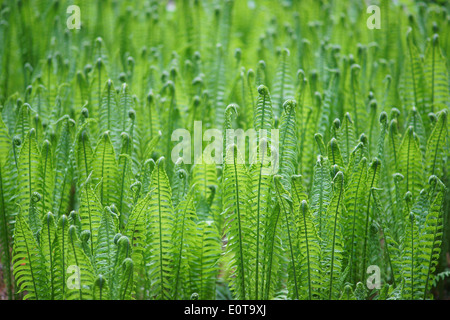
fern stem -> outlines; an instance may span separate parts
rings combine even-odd
[[[182,253],[184,238],[185,222],[186,216],[186,212],[188,209],[188,205],[189,205],[192,198],[191,194],[189,198],[186,202],[183,212],[182,224],[181,229],[181,240],[179,246],[179,255],[177,265],[177,269],[175,279],[175,290],[174,294],[173,299],[177,299],[178,288],[179,276],[181,267]]]
[[[243,298],[241,299],[245,300],[245,272],[243,258],[243,246],[242,229],[241,224],[240,201],[240,196],[238,182],[238,178],[236,160],[236,154],[237,150],[234,150],[235,154],[233,163],[234,167],[235,182],[235,186],[236,204],[237,202],[236,208],[238,220],[239,243],[240,259],[240,265],[242,276],[241,275],[242,294]]]
[[[414,98],[415,106],[419,107],[418,105],[417,92],[415,80],[414,63],[412,52],[411,44],[408,41],[409,56],[410,60],[411,70],[412,76],[411,74],[413,85]]]
[[[350,263],[349,261],[350,269],[350,279],[353,279],[353,268],[354,248],[355,231],[356,227],[356,215],[358,208],[357,203],[360,185],[363,172],[361,169],[361,171],[358,180],[357,188],[355,198],[353,212],[352,233],[351,243],[350,258]]]
[[[308,234],[308,230],[306,222],[306,217],[305,208],[301,204],[303,217],[304,224],[304,228],[306,245],[306,251],[308,267],[308,283],[309,299],[312,300],[312,296],[311,279],[311,271],[310,256],[309,245]]]
[[[50,236],[50,227],[49,220],[48,222],[49,217],[47,217],[47,227],[48,241],[50,260],[50,274],[51,294],[51,300],[54,300],[54,289],[53,262],[53,255],[52,244],[52,240]]]
[[[444,125],[445,121],[442,126],[440,128],[438,140],[437,139],[433,160],[432,172],[429,174],[434,175],[435,173],[435,169],[438,156],[438,152],[439,148],[438,147],[440,143],[441,139],[442,132],[445,127]],[[445,116],[446,115],[441,115],[441,117]]]
[[[332,250],[331,264],[330,279],[330,285],[329,300],[331,300],[332,299],[333,281],[334,263],[335,245],[336,240],[337,222],[340,204],[343,188],[343,180],[342,180],[339,192],[339,195],[335,214],[334,225],[333,235]]]
[[[103,201],[103,190],[104,190],[103,186],[104,182],[103,181],[105,164],[106,148],[106,143],[103,143],[102,158],[102,162],[101,175],[102,179],[101,182],[100,197],[100,201],[104,207],[104,205],[105,205]],[[109,135],[105,134],[104,137],[105,140],[107,140]]]
[[[434,90],[435,74],[435,42],[433,38],[432,45],[432,72],[431,91],[431,112],[434,112]]]
[[[62,187],[63,185],[60,195],[60,202],[58,210],[58,214],[60,214],[62,209],[63,204],[64,196],[66,186],[67,172],[67,168],[64,173],[64,177]]]
[[[12,301],[12,293],[11,284],[12,280],[10,272],[10,263],[11,259],[10,254],[10,244],[8,232],[7,215],[6,216],[5,204],[3,184],[3,173],[2,169],[3,169],[1,162],[0,164],[0,187],[1,211],[3,227],[2,229],[3,237],[3,244],[4,246],[3,251],[6,255],[6,260],[4,275],[5,273],[8,298]]]
[[[162,242],[163,241],[162,228],[161,203],[161,199],[160,178],[160,172],[158,167],[157,171],[158,189],[158,212],[159,222],[158,220],[159,228],[159,249],[160,269],[161,299],[165,300],[164,299],[164,287],[163,268],[163,256],[162,258],[163,253]],[[159,166],[162,163],[158,163]]]
[[[296,260],[294,256],[294,252],[292,241],[291,232],[289,226],[288,212],[290,212],[285,206],[284,202],[280,201],[282,207],[285,214],[286,226],[288,235],[289,245],[291,260],[293,270],[294,284],[296,299],[299,299],[296,269]],[[275,184],[276,190],[279,196],[281,198],[281,194],[278,188],[277,184]]]
[[[126,171],[128,163],[128,159],[126,156],[124,161],[125,161],[122,172],[120,189],[119,208],[119,212],[122,213],[123,202],[125,186],[125,179]]]
[[[428,269],[425,287],[424,290],[423,300],[426,300],[426,296],[428,289],[429,282],[431,273],[432,263],[433,250],[435,245],[437,236],[437,232],[439,224],[436,222],[433,235],[433,246],[430,251],[430,253]]]
[[[359,135],[358,117],[357,107],[356,100],[355,83],[354,83],[355,81],[353,72],[351,72],[351,77],[352,95],[352,99],[353,107],[355,115],[355,127],[357,131],[356,131]]]
[[[415,299],[414,298],[414,223],[415,223],[413,219],[411,217],[411,300]]]
[[[30,269],[33,286],[35,294],[36,300],[39,300],[39,296],[37,288],[36,283],[35,277],[33,269],[32,260],[30,254],[30,246],[29,246],[27,237],[23,234],[22,234],[23,239],[24,239],[27,251],[28,260],[30,263]],[[23,223],[25,223],[25,221],[23,219],[21,223],[22,233],[23,233]]]
[[[125,300],[126,294],[131,281],[131,278],[133,274],[133,272],[128,272],[128,275],[125,288],[123,290],[121,300]]]
[[[42,180],[43,181],[42,184],[43,189],[42,196],[42,209],[41,213],[44,214],[46,213],[46,203],[45,199],[46,193],[46,187],[47,169],[47,163],[49,156],[49,144],[46,144],[46,151],[44,163],[44,170]]]
[[[75,245],[73,237],[73,236],[72,232],[70,235],[72,248],[74,256],[76,266],[80,266],[78,262],[77,251],[76,253]],[[79,289],[79,294],[80,300],[83,300],[82,286],[80,282]],[[80,273],[79,277],[81,277],[81,271],[80,269]],[[79,279],[80,281],[81,283],[81,279]],[[71,231],[70,229],[69,232]]]
[[[372,193],[370,191],[369,194],[367,205],[365,229],[364,237],[363,256],[363,267],[361,271],[362,275],[361,274],[361,279],[364,279],[365,272],[366,266],[366,257],[368,234],[369,221],[370,213],[370,209],[371,197]],[[372,190],[375,179],[377,172],[378,167],[377,163],[375,163],[375,167],[374,169],[370,187],[369,190]]]
[[[18,166],[18,160],[16,148],[16,143],[13,142],[13,150],[15,165],[17,173],[19,171]]]
[[[273,261],[274,247],[275,241],[276,229],[278,222],[280,210],[279,205],[277,205],[274,210],[274,212],[277,212],[275,222],[273,228],[273,232],[272,236],[270,240],[271,246],[268,255],[269,255],[268,268],[267,274],[268,276],[266,284],[264,299],[267,300],[269,299],[269,295],[271,282],[272,267]]]
[[[255,296],[255,300],[258,300],[258,296],[259,290],[258,286],[259,282],[259,254],[260,232],[260,204],[261,190],[262,170],[263,166],[264,152],[261,160],[258,184],[257,208],[257,227],[256,248],[256,269]]]
[[[29,196],[30,204],[32,201],[32,180],[31,167],[32,163],[31,158],[31,148],[32,140],[31,142],[32,137],[31,130],[30,132],[28,144],[28,182],[29,192]]]

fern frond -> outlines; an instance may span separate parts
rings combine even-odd
[[[61,129],[60,129],[58,142],[56,145],[54,167],[55,172],[54,177],[55,179],[53,193],[53,212],[58,216],[62,214],[66,214],[69,206],[69,201],[73,170],[72,167],[72,140],[74,121],[67,116],[66,116],[58,121],[62,121]]]
[[[112,212],[110,207],[106,207],[103,212],[100,225],[98,229],[98,234],[94,249],[93,254],[95,258],[95,265],[96,273],[104,276],[107,283],[112,283],[112,279],[111,279],[116,256],[117,249],[114,240],[117,230],[117,226],[114,220],[114,213]]]
[[[263,85],[258,87],[258,94],[257,102],[254,115],[255,116],[254,121],[254,127],[257,132],[260,132],[260,130],[267,130],[267,138],[270,139],[270,130],[272,129],[273,115],[271,98],[269,92],[268,88]]]
[[[404,236],[402,240],[402,276],[405,282],[405,286],[402,293],[403,298],[412,300],[416,297],[420,297],[421,294],[420,289],[420,285],[417,280],[420,266],[419,265],[418,260],[420,241],[418,228],[415,219],[414,214],[410,213],[407,219]]]
[[[303,257],[301,265],[302,278],[306,277],[306,283],[301,287],[302,296],[310,300],[322,298],[321,291],[323,291],[323,282],[320,263],[321,257],[320,239],[319,239],[314,225],[311,218],[306,200],[302,200],[298,208],[300,219],[298,224],[299,232],[299,248]]]
[[[421,258],[421,280],[425,282],[423,294],[423,299],[427,299],[428,292],[435,278],[435,274],[441,250],[441,245],[443,238],[443,211],[442,209],[444,201],[444,196],[446,189],[444,184],[436,178],[432,180],[438,190],[436,196],[432,200],[420,237],[420,251],[419,258]]]
[[[80,183],[85,182],[92,170],[92,161],[94,152],[93,152],[87,130],[79,130],[81,131],[77,134],[75,150],[76,166],[77,170],[76,170],[78,182]]]
[[[131,250],[131,257],[134,262],[134,269],[137,274],[143,269],[144,265],[144,253],[146,245],[147,233],[147,216],[149,208],[151,197],[150,191],[144,198],[138,201],[130,215],[128,219],[127,224],[123,230],[123,234],[129,239]]]
[[[54,291],[55,300],[61,300],[66,298],[67,290],[67,270],[69,266],[69,262],[68,260],[70,247],[69,246],[68,234],[69,226],[69,220],[66,215],[61,215],[57,222],[56,235],[56,239],[54,243],[55,252],[54,275],[55,276]]]
[[[449,105],[449,101],[450,97],[449,93],[448,84],[449,79],[446,61],[442,53],[439,43],[439,38],[438,34],[434,34],[432,39],[428,44],[425,53],[423,68],[425,82],[424,97],[425,101],[429,104],[428,112],[434,112],[439,109]]]
[[[348,95],[348,103],[352,108],[352,113],[355,125],[355,131],[357,135],[358,135],[366,131],[363,124],[367,123],[368,116],[365,104],[362,97],[360,88],[359,75],[361,68],[359,65],[355,64],[350,67],[350,91]]]
[[[405,182],[401,193],[404,194],[408,191],[412,192],[413,200],[418,195],[423,185],[423,172],[422,155],[419,148],[419,141],[414,131],[413,127],[409,127],[404,136],[399,151],[399,161],[398,172],[402,174],[405,178]]]
[[[35,129],[33,127],[27,134],[24,142],[21,148],[18,163],[18,173],[16,202],[24,211],[22,212],[24,219],[28,219],[28,212],[32,201],[32,197],[34,192],[42,193],[41,164],[41,156],[37,145]]]
[[[294,208],[299,208],[303,200],[308,201],[308,196],[305,188],[303,184],[303,176],[301,175],[293,175],[291,178],[292,189],[291,189],[293,204]]]
[[[268,212],[271,206],[271,190],[272,176],[270,173],[270,165],[264,157],[269,157],[268,153],[262,148],[267,148],[267,143],[265,139],[260,142],[264,145],[257,149],[258,154],[257,157],[250,167],[250,174],[251,186],[249,189],[251,200],[251,209],[252,219],[255,224],[252,228],[254,230],[256,239],[255,248],[255,287],[254,289],[255,299],[258,299],[263,287],[263,275],[260,271],[262,268],[264,241],[265,239],[263,231],[268,219]]]
[[[118,170],[118,181],[119,185],[118,192],[119,190],[118,201],[117,206],[120,213],[120,225],[122,228],[125,224],[132,209],[132,203],[133,203],[131,186],[133,181],[133,177],[132,166],[133,161],[129,154],[123,153],[119,155]],[[123,140],[124,144],[130,143],[128,134],[122,133]],[[124,140],[129,140],[126,143]]]
[[[105,279],[102,275],[99,275],[96,279],[94,283],[92,296],[94,301],[95,300],[108,300],[109,292],[109,288],[107,283]]]
[[[118,203],[117,199],[118,195],[117,189],[118,183],[118,171],[115,153],[113,145],[112,145],[109,132],[105,132],[100,138],[96,147],[92,163],[93,175],[93,181],[99,184],[98,189],[99,199],[103,206],[107,206]]]
[[[82,248],[81,243],[76,233],[75,226],[71,226],[68,231],[68,239],[69,244],[68,259],[69,271],[72,267],[75,274],[71,275],[68,274],[67,282],[68,284],[66,298],[69,300],[92,300],[93,287],[94,283],[94,270],[89,259],[84,252]]]
[[[132,298],[134,287],[134,272],[133,270],[134,266],[133,262],[131,258],[126,258],[123,262],[121,266],[121,274],[118,276],[120,277],[119,296],[118,298],[121,300],[131,300]]]
[[[189,263],[190,268],[191,292],[198,293],[200,299],[205,300],[216,299],[216,283],[219,273],[219,268],[218,261],[222,252],[220,238],[218,233],[212,221],[201,221],[197,223],[196,230],[196,241],[193,242]]]
[[[118,101],[117,115],[118,119],[118,128],[120,132],[124,132],[128,129],[129,123],[129,111],[134,109],[134,101],[128,85],[125,83],[123,83],[119,94]]]
[[[232,289],[236,298],[245,300],[251,297],[251,267],[248,263],[252,260],[253,244],[254,239],[250,227],[253,222],[249,211],[250,201],[248,193],[249,179],[246,167],[238,151],[237,145],[232,144],[226,150],[226,155],[223,173],[223,207],[226,218],[227,250],[228,254],[234,256],[232,263],[235,275],[232,279]]]
[[[286,231],[285,237],[288,243],[289,266],[288,267],[290,288],[288,288],[289,292],[289,296],[293,296],[293,299],[299,299],[300,297],[299,293],[300,285],[299,278],[300,280],[300,269],[298,263],[300,254],[298,241],[299,237],[299,232],[297,224],[298,219],[296,219],[295,210],[292,205],[292,200],[290,195],[286,190],[281,183],[281,176],[277,175],[274,178],[275,189],[279,205],[284,215],[285,219],[283,227]]]
[[[48,294],[47,277],[44,258],[40,248],[25,219],[22,213],[19,213],[16,221],[14,238],[13,261],[13,273],[19,287],[19,292],[26,292],[25,299],[40,300],[45,300],[49,298]]]
[[[424,96],[424,82],[423,65],[416,46],[414,45],[411,34],[411,29],[409,29],[406,36],[407,50],[406,58],[404,62],[403,72],[401,78],[401,84],[400,89],[402,93],[403,105],[407,108],[413,106],[417,108],[422,115],[424,115],[428,112],[424,108],[423,102]]]
[[[312,213],[313,219],[315,223],[318,227],[318,233],[319,237],[323,237],[323,230],[326,223],[325,218],[325,213],[329,205],[331,199],[332,189],[331,176],[329,164],[327,159],[319,156],[314,169],[314,174],[313,185],[310,194],[311,204],[310,209]]]
[[[282,107],[285,101],[290,99],[294,99],[294,88],[290,65],[289,61],[288,61],[290,53],[288,49],[284,48],[280,55],[277,69],[273,84],[273,102],[274,100],[273,109],[274,114],[277,118],[281,118],[283,110]]]
[[[8,170],[10,161],[8,156],[10,148],[11,142],[10,138],[0,113],[0,150],[3,150],[0,154],[0,236],[0,245],[1,249],[0,254],[0,260],[4,268],[4,273],[3,277],[6,287],[6,291],[10,299],[12,299],[12,291],[11,254],[11,250],[13,243],[12,235],[13,231],[13,227],[11,210],[8,210],[10,201],[8,201],[12,190],[11,186],[9,186],[14,180],[12,170]]]
[[[146,249],[147,255],[149,278],[152,284],[151,293],[154,299],[170,299],[170,289],[172,278],[173,245],[172,240],[174,216],[174,210],[172,206],[172,198],[171,189],[167,175],[164,168],[164,158],[160,158],[155,169],[152,174],[152,189],[150,198],[147,229],[149,242]]]
[[[88,230],[90,234],[91,240],[91,252],[94,253],[94,246],[96,245],[100,226],[103,213],[103,208],[98,198],[92,189],[89,182],[90,175],[87,180],[82,187],[80,198],[79,214],[81,221],[82,230]]]
[[[341,153],[345,163],[348,163],[351,152],[356,145],[356,139],[354,127],[349,113],[347,112],[344,118],[337,134],[337,139],[340,146]]]
[[[48,280],[50,292],[50,297],[53,301],[54,297],[54,285],[55,277],[54,279],[55,260],[54,243],[56,236],[56,224],[55,219],[52,213],[48,212],[42,219],[42,229],[40,233],[39,244],[41,248],[42,254],[45,259],[45,263],[46,271],[48,276]]]
[[[443,164],[445,157],[445,141],[448,134],[448,127],[447,123],[448,111],[446,110],[441,110],[438,115],[438,119],[428,139],[426,146],[425,162],[426,174],[429,175],[435,175],[442,178],[443,170]]]
[[[340,170],[345,173],[345,167],[344,163],[337,140],[334,138],[332,138],[329,143],[328,145],[328,149],[327,153],[329,161],[331,166],[337,165],[338,166],[338,170]]]
[[[196,220],[195,203],[194,204],[195,196],[195,186],[193,186],[189,192],[186,198],[181,201],[175,210],[175,222],[172,242],[174,245],[174,276],[173,293],[170,294],[175,299],[185,296],[190,293],[185,291],[186,281],[182,280],[187,277],[189,273],[188,262],[191,257],[191,250],[195,243],[194,239],[195,237],[196,227],[194,221]]]
[[[324,285],[326,287],[324,294],[329,299],[336,299],[340,293],[339,278],[340,273],[343,271],[344,248],[344,244],[341,226],[344,212],[344,196],[345,192],[344,187],[344,177],[342,172],[338,172],[333,181],[333,195],[327,208],[325,225],[324,231],[321,236],[322,242],[322,259],[321,261],[324,279],[326,279]]]
[[[359,163],[356,171],[352,176],[345,191],[345,197],[344,201],[347,209],[347,213],[345,221],[345,230],[346,250],[350,253],[349,261],[350,271],[349,269],[350,279],[354,280],[357,274],[358,257],[361,253],[361,248],[359,239],[363,238],[364,228],[362,222],[364,218],[364,208],[368,194],[367,189],[367,180],[368,176],[367,159],[364,157]]]
[[[110,137],[116,151],[118,150],[120,140],[119,139],[120,134],[122,129],[119,125],[119,111],[116,93],[115,89],[111,80],[109,79],[105,85],[102,94],[101,103],[99,106],[99,113],[98,117],[99,121],[98,126],[99,134],[107,131],[110,132]]]
[[[290,189],[288,178],[295,174],[297,165],[296,132],[296,102],[293,100],[287,100],[283,105],[283,111],[280,123],[280,141],[279,152],[280,174],[284,177],[285,183],[288,187]]]

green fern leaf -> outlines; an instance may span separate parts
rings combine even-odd
[[[222,252],[220,238],[216,228],[212,222],[213,221],[201,221],[197,223],[196,230],[196,241],[193,240],[189,263],[191,283],[191,292],[194,292],[198,294],[199,298],[203,300],[216,299],[216,284],[219,274],[219,268],[218,261]]]
[[[443,170],[443,165],[445,157],[445,141],[448,133],[447,120],[448,110],[442,110],[438,115],[438,120],[433,129],[428,139],[426,153],[425,157],[426,161],[426,175],[435,175],[442,178]]]
[[[362,248],[358,239],[363,238],[364,228],[362,222],[364,219],[364,207],[366,204],[366,199],[368,195],[367,188],[367,180],[368,176],[367,159],[364,157],[359,163],[355,174],[353,174],[349,182],[345,191],[345,198],[344,200],[347,211],[345,226],[346,249],[350,254],[349,261],[350,271],[349,269],[350,279],[354,280],[357,274],[358,257],[360,256]]]
[[[423,64],[425,82],[424,99],[430,104],[430,108],[426,111],[434,112],[445,106],[449,107],[450,94],[449,96],[448,81],[449,81],[446,61],[439,45],[439,37],[436,33],[428,44],[425,53],[424,66]]]
[[[331,175],[328,160],[320,156],[319,156],[314,169],[314,176],[313,185],[310,193],[311,205],[311,211],[313,218],[314,222],[318,227],[318,233],[319,237],[322,237],[324,231],[323,230],[326,223],[325,218],[325,214],[327,209],[330,202],[332,192]]]
[[[39,243],[45,262],[46,271],[48,276],[48,281],[50,289],[51,295],[51,299],[53,300],[55,296],[54,290],[55,282],[54,284],[55,279],[54,275],[55,263],[54,243],[56,236],[56,226],[55,219],[52,213],[48,212],[49,213],[45,214],[42,220],[42,229],[40,233]]]
[[[114,213],[112,212],[110,207],[106,207],[103,211],[102,217],[100,225],[98,229],[98,235],[94,250],[96,273],[101,275],[105,277],[107,283],[112,283],[112,271],[115,263],[116,251],[117,249],[114,243],[114,238],[117,231],[117,228],[114,217]]]
[[[401,193],[404,194],[409,190],[412,194],[414,200],[422,188],[423,182],[423,172],[422,155],[419,148],[419,142],[417,137],[414,132],[413,128],[409,127],[403,138],[403,140],[400,146],[399,155],[399,161],[398,172],[402,174],[405,178],[405,182]]]
[[[16,201],[23,210],[23,215],[25,219],[29,219],[28,213],[34,191],[42,194],[41,164],[41,156],[36,141],[35,130],[32,128],[27,135],[25,140],[21,148],[18,163],[18,179],[17,184],[18,188],[18,192],[16,196]]]
[[[43,190],[41,203],[40,210],[42,214],[46,214],[52,207],[52,197],[54,189],[54,179],[53,158],[51,148],[52,148],[50,142],[47,140],[45,140],[42,147],[41,151],[42,159],[42,192]]]
[[[250,292],[251,288],[250,279],[252,270],[249,265],[251,254],[253,243],[249,228],[252,224],[251,217],[249,213],[250,207],[248,189],[249,183],[249,179],[246,166],[245,166],[236,146],[233,144],[226,149],[226,155],[223,174],[223,207],[226,218],[226,232],[228,240],[227,245],[227,252],[234,257],[232,261],[235,276],[232,279],[232,289],[236,298],[241,299],[247,299],[251,296]]]
[[[290,99],[294,99],[294,89],[292,76],[290,68],[290,64],[288,60],[290,54],[289,50],[285,48],[282,51],[280,55],[277,69],[273,84],[273,102],[274,100],[273,109],[274,115],[280,119],[283,111],[282,107],[285,101]]]
[[[44,258],[33,234],[24,217],[19,213],[16,223],[14,238],[13,261],[13,273],[19,287],[20,292],[27,292],[24,298],[27,299],[44,300],[48,298],[47,275],[45,269],[45,265]]]
[[[99,275],[95,281],[94,283],[92,297],[93,295],[93,300],[108,300],[109,292],[109,288],[107,283],[105,279],[102,275]]]
[[[164,168],[164,158],[160,158],[157,163],[157,167],[152,174],[152,187],[148,216],[148,224],[147,229],[149,242],[146,249],[147,255],[149,278],[152,284],[151,291],[155,299],[170,299],[170,285],[173,275],[171,271],[171,261],[173,261],[173,246],[172,239],[174,215],[174,210],[172,206],[172,197],[171,190],[168,178]]]
[[[302,273],[302,277],[306,277],[306,284],[302,286],[301,290],[302,292],[302,296],[310,300],[315,299],[321,299],[321,294],[323,282],[320,263],[321,255],[320,240],[318,236],[310,214],[306,200],[302,200],[298,208],[300,219],[298,224],[299,228],[299,249],[303,256],[301,267]]]
[[[105,132],[100,138],[96,147],[92,163],[93,175],[93,181],[99,184],[99,199],[103,206],[106,206],[119,203],[117,199],[118,195],[117,189],[118,183],[118,171],[114,149],[111,141],[109,132]]]
[[[92,300],[93,287],[94,283],[94,270],[89,259],[83,251],[80,240],[78,238],[76,231],[75,226],[71,226],[68,231],[68,239],[69,244],[68,259],[68,263],[69,267],[75,267],[75,272],[67,278],[67,293],[66,298],[69,300]],[[73,276],[73,282],[71,282]]]
[[[79,213],[81,221],[82,231],[86,230],[90,232],[91,238],[91,252],[94,253],[94,246],[96,245],[100,226],[103,213],[103,209],[101,204],[99,200],[90,186],[89,177],[82,187],[80,198],[80,202]]]
[[[184,200],[180,202],[175,211],[176,220],[174,226],[173,238],[172,243],[174,243],[174,279],[173,292],[171,295],[173,299],[177,299],[182,295],[185,284],[182,279],[189,275],[188,261],[190,257],[190,249],[194,244],[194,240],[196,229],[194,222],[196,220],[195,203],[194,204],[195,196],[195,186],[193,186]]]
[[[69,206],[70,192],[73,172],[71,164],[72,160],[72,129],[74,122],[67,115],[60,120],[62,122],[62,126],[60,130],[58,142],[56,145],[54,167],[55,172],[54,177],[55,177],[53,193],[53,212],[57,215],[66,214]]]
[[[338,172],[333,181],[333,196],[327,208],[325,226],[326,232],[323,233],[322,240],[322,269],[324,273],[326,291],[324,292],[328,297],[328,299],[336,299],[340,293],[339,280],[339,274],[343,271],[344,245],[343,237],[341,228],[344,210],[344,177],[342,172]]]
[[[274,178],[275,188],[279,205],[285,217],[284,229],[286,230],[286,239],[288,243],[289,267],[288,265],[289,279],[289,295],[294,299],[299,299],[300,280],[300,269],[298,264],[300,252],[298,244],[299,234],[297,223],[298,219],[296,219],[291,197],[289,193],[285,189],[281,183],[281,176],[277,175]]]
[[[280,162],[280,175],[282,175],[289,190],[290,188],[288,181],[289,177],[296,173],[297,162],[296,135],[296,102],[293,100],[287,100],[283,105],[283,114],[281,118],[280,127],[279,164]]]

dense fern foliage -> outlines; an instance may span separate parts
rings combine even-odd
[[[450,273],[445,258],[450,242],[449,154],[448,117],[450,103],[448,67],[450,42],[449,7],[443,0],[428,4],[412,0],[342,1],[248,0],[104,0],[4,0],[0,7],[0,238],[1,277],[8,299],[389,299],[433,299]],[[241,140],[225,133],[233,129],[246,133]],[[253,147],[242,147],[243,140],[255,142]],[[82,27],[69,28],[78,17]],[[379,20],[379,28],[373,28],[371,19]],[[191,140],[177,135],[187,131]]]

